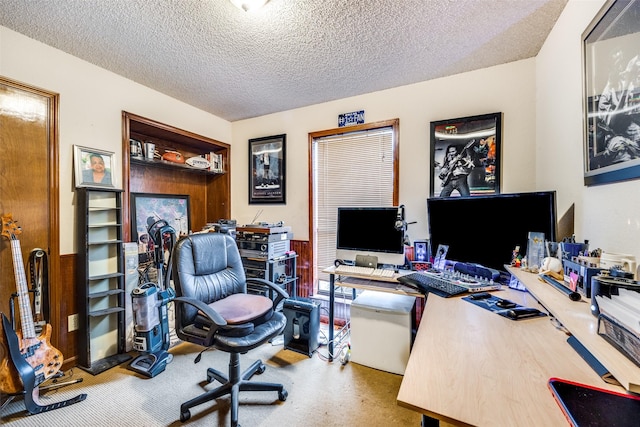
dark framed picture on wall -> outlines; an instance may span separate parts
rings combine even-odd
[[[589,186],[640,178],[640,48],[640,0],[613,0],[607,2],[586,29],[582,37],[583,41],[584,123],[584,183]]]
[[[431,166],[430,181],[430,197],[465,197],[481,195],[500,194],[500,163],[502,124],[502,112],[481,115],[431,122],[430,131],[431,144],[430,149]]]
[[[249,139],[249,204],[286,204],[286,174],[285,170],[286,148],[286,134],[278,135],[253,139]]]
[[[115,164],[114,153],[107,151],[74,145],[74,161],[75,187],[92,187],[113,188],[115,187],[113,171]]]
[[[149,236],[148,229],[158,221],[165,220],[167,225],[174,229],[176,239],[184,235],[188,235],[191,228],[190,217],[190,195],[159,194],[145,193],[131,193],[131,239],[138,244],[139,261],[142,263],[153,259],[154,244],[153,240],[153,236]]]

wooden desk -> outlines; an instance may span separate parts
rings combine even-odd
[[[404,273],[396,274],[391,278],[364,276],[353,274],[346,275],[341,273],[336,281],[336,268],[332,266],[322,271],[328,273],[330,278],[329,289],[330,293],[329,300],[329,320],[328,343],[329,361],[333,361],[334,337],[334,332],[333,328],[335,317],[334,305],[335,301],[335,286],[345,287],[354,289],[354,298],[355,296],[355,289],[368,290],[393,293],[424,298],[423,294],[412,288],[404,286],[396,280],[398,276]],[[410,270],[403,274],[411,273]]]
[[[425,421],[442,420],[455,425],[498,426],[564,426],[567,422],[547,386],[549,378],[558,377],[623,392],[621,387],[606,384],[566,341],[569,335],[554,326],[550,316],[513,321],[455,297],[446,299],[430,294],[428,298],[397,399],[398,404],[426,415]],[[536,297],[544,298],[543,302],[552,312],[567,311],[559,319],[581,318],[588,330],[591,326],[590,319],[582,316],[588,309],[588,304],[571,302],[564,294],[541,282],[538,290],[537,276],[529,273],[516,272],[526,286],[536,288]],[[545,310],[530,293],[504,288],[494,294],[517,303]],[[618,359],[615,349],[610,346],[597,351],[598,356],[605,355],[627,367],[626,363]],[[585,346],[584,338],[594,338],[582,333],[578,337]],[[584,326],[570,325],[580,329]],[[636,371],[640,370],[630,362]]]

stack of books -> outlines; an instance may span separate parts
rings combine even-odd
[[[600,295],[594,296],[598,305],[600,312],[598,324],[598,333],[601,335],[615,347],[638,365],[640,366],[640,293],[633,289],[629,289],[620,287],[617,295],[606,296]]]

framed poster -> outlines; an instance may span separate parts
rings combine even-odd
[[[175,230],[176,238],[189,234],[190,228],[190,197],[186,195],[156,194],[141,193],[131,193],[131,239],[138,244],[139,261],[142,263],[153,259],[154,244],[151,237],[148,233],[149,226],[154,224],[157,220],[164,220]]]
[[[640,0],[610,0],[603,7],[582,35],[583,44],[584,122],[583,130],[584,138],[584,185],[595,185],[638,178],[640,174],[640,55]]]
[[[430,152],[431,159],[430,188],[430,197],[465,197],[477,195],[500,194],[500,164],[502,117],[502,113],[488,114],[431,122],[430,135],[431,139]]]
[[[112,174],[115,164],[114,153],[102,150],[74,145],[74,161],[75,187],[89,187],[114,188],[114,177]]]
[[[249,140],[249,204],[286,204],[285,160],[286,148],[285,144],[286,134],[259,138]]]

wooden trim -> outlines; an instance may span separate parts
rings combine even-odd
[[[4,77],[0,77],[0,82],[16,88],[48,99],[48,113],[47,117],[48,135],[48,201],[49,233],[47,241],[48,247],[49,283],[50,311],[49,311],[53,332],[51,341],[54,346],[61,341],[62,337],[61,331],[63,314],[60,310],[60,304],[65,294],[61,289],[62,277],[60,273],[60,241],[59,186],[59,108],[60,94],[49,91]]]
[[[230,163],[231,146],[220,141],[127,112],[122,110],[122,178],[124,194],[123,199],[123,233],[126,241],[131,240],[130,205],[130,196],[131,192],[188,194],[197,198],[197,204],[203,208],[192,212],[192,230],[199,230],[207,223],[230,217],[231,172]],[[200,154],[211,151],[222,153],[224,158],[225,173],[214,175],[195,174],[190,171],[183,174],[184,170],[170,168],[162,171],[156,168],[136,165],[132,168],[129,139],[143,136],[166,144],[177,149],[187,156]]]
[[[322,131],[310,132],[308,135],[308,162],[309,184],[308,189],[309,201],[308,206],[309,242],[308,242],[311,253],[310,259],[311,263],[310,269],[311,273],[310,278],[310,286],[313,287],[317,280],[314,267],[317,263],[314,248],[314,232],[315,227],[313,213],[315,209],[313,201],[314,200],[313,193],[314,184],[313,175],[313,140],[317,138],[354,132],[363,131],[386,127],[392,127],[393,131],[394,156],[393,199],[394,206],[399,206],[399,118],[366,124],[332,129]]]

